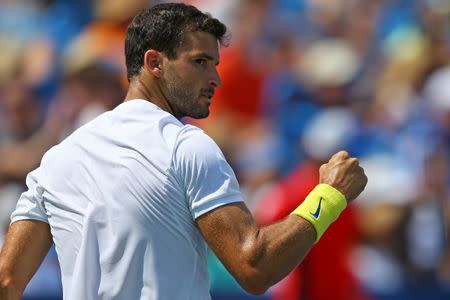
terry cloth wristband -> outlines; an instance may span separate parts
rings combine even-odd
[[[343,194],[328,184],[319,184],[314,188],[306,198],[290,215],[297,215],[305,219],[311,223],[315,229],[316,233],[316,244],[326,230],[338,217],[342,211],[346,208],[347,202]]]

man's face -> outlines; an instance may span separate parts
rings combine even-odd
[[[209,116],[209,108],[214,91],[216,87],[220,86],[220,79],[216,68],[219,62],[219,47],[217,39],[209,33],[198,31],[186,33],[184,42],[176,52],[176,58],[170,60],[164,55],[163,62],[162,76],[163,84],[163,92],[174,113],[175,117],[180,118],[186,116],[199,119]]]

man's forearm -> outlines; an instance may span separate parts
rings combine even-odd
[[[338,217],[345,208],[347,204],[345,197],[341,192],[326,184],[319,184],[313,190],[299,206],[286,218],[282,221],[269,226],[250,231],[250,237],[248,243],[253,245],[247,253],[247,257],[250,269],[254,268],[257,274],[265,274],[262,278],[263,286],[271,286],[280,280],[290,272],[306,255],[314,243],[317,242],[326,230]],[[251,234],[256,231],[256,234]]]
[[[262,294],[272,285],[280,280],[294,268],[301,261],[311,248],[317,237],[313,226],[304,219],[297,216],[289,216],[277,223],[266,227],[258,227],[244,203],[234,203],[209,212],[197,219],[197,223],[209,245],[232,275],[245,290],[253,294]]]
[[[316,237],[316,233],[313,226],[309,222],[302,218],[295,216],[290,216],[277,223],[264,227],[260,228],[255,249],[256,253],[254,254],[255,260],[253,263],[255,268],[259,269],[262,273],[267,274],[268,285],[271,286],[281,280],[299,264],[308,253],[314,244]]]
[[[290,216],[277,223],[259,228],[256,225],[251,232],[247,232],[238,254],[233,257],[231,256],[220,256],[225,259],[224,263],[229,267],[229,270],[244,289],[253,294],[262,294],[270,287],[282,279],[296,267],[308,253],[315,241],[316,235],[313,226],[304,219],[297,216]]]

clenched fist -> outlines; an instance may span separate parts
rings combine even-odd
[[[368,180],[364,172],[363,168],[359,166],[358,158],[350,157],[346,151],[340,151],[332,156],[328,163],[323,164],[319,169],[320,177],[320,183],[324,183],[330,185],[341,192],[345,196],[348,203],[355,199],[364,189]]]

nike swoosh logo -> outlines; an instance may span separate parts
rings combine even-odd
[[[316,212],[314,213],[310,212],[310,215],[314,217],[316,219],[318,218],[321,210],[321,206],[322,198],[321,196]]]

